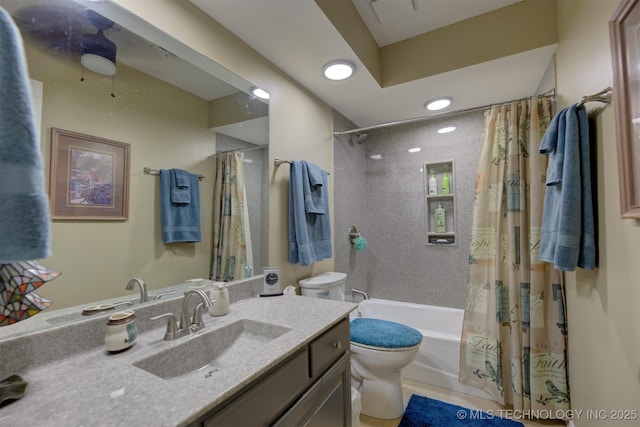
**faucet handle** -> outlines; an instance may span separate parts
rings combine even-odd
[[[177,325],[175,315],[171,313],[165,313],[160,315],[149,318],[153,321],[165,318],[167,319],[167,323],[166,330],[164,335],[163,340],[168,341],[172,340],[177,337]]]
[[[162,292],[158,294],[154,297],[154,300],[158,300],[162,297],[168,295],[173,294],[176,292],[174,291],[165,291],[167,292]]]

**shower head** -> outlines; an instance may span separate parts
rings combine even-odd
[[[357,144],[361,144],[367,139],[368,135],[369,134],[364,133],[356,132],[353,134],[352,135],[352,140],[356,142]]]

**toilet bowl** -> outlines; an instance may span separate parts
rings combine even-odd
[[[373,417],[383,419],[396,419],[404,413],[404,407],[400,371],[415,358],[422,340],[422,333],[408,326],[395,322],[371,318],[355,318],[350,321],[351,346],[351,373],[352,385],[356,385],[361,395],[361,413]],[[344,301],[346,273],[329,272],[301,280],[299,284],[303,296]]]
[[[352,356],[351,371],[353,384],[361,384],[360,389],[362,397],[362,404],[361,413],[375,418],[386,419],[394,419],[403,415],[404,406],[401,382],[401,369],[408,365],[415,357],[422,341],[422,333],[408,326],[399,323],[373,318],[356,318],[351,321],[351,347]]]

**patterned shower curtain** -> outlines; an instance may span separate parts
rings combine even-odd
[[[253,266],[251,244],[251,239],[244,179],[244,155],[241,151],[216,153],[216,170],[214,188],[212,255],[210,271],[210,279],[218,281],[228,281],[245,278],[245,266]]]
[[[468,290],[463,327],[460,360],[460,381],[486,391],[499,403],[535,416],[536,411],[549,410],[552,417],[570,408],[567,350],[567,335],[565,293],[562,273],[538,259],[546,175],[547,157],[538,153],[538,146],[554,112],[550,98],[534,98],[492,107],[485,115],[485,126],[476,177],[468,279]]]

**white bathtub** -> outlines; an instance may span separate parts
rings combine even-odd
[[[485,398],[489,397],[484,391],[462,384],[458,381],[460,344],[464,310],[437,306],[407,303],[381,299],[370,299],[360,302],[358,309],[352,313],[352,317],[357,316],[376,318],[397,322],[410,326],[420,331],[424,337],[415,360],[402,371],[402,377],[409,380],[444,388],[452,391],[470,394]]]

